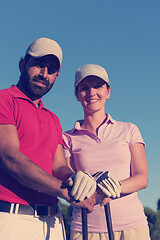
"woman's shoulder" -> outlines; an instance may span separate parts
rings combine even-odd
[[[128,122],[117,120],[112,119],[113,124],[117,127],[119,127],[123,128],[127,130],[128,128],[128,130],[131,129],[129,130],[133,129],[137,129],[138,128],[137,125],[131,122]]]
[[[74,125],[73,128],[64,132],[65,135],[75,135],[79,129],[80,131],[81,129],[81,124],[83,120],[77,120]]]
[[[134,135],[136,134],[140,134],[140,131],[138,127],[135,123],[131,122],[117,121],[117,120],[115,121],[114,119],[114,123],[113,126],[114,124],[114,129],[117,129],[117,131],[119,130],[121,132],[126,132],[124,133]]]

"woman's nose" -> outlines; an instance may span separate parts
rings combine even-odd
[[[95,95],[95,90],[92,86],[90,89],[89,87],[88,93],[91,95]]]

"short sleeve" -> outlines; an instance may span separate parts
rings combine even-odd
[[[7,90],[3,90],[1,91],[0,92],[0,124],[9,124],[16,125],[14,118],[14,102],[13,98],[8,94],[7,96]]]
[[[64,132],[62,136],[63,138],[63,142],[64,152],[65,158],[70,157],[71,157],[72,153],[71,155],[71,139],[69,135],[65,133]]]
[[[130,140],[130,144],[128,145],[131,145],[135,143],[142,143],[145,147],[145,144],[141,134],[138,128],[135,124],[130,123],[130,135],[131,133]]]
[[[62,134],[62,127],[59,119],[54,113],[54,115],[56,119],[57,130],[58,140],[58,144],[59,144],[63,145]]]

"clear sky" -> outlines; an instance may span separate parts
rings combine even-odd
[[[59,117],[64,131],[72,128],[75,121],[83,118],[82,108],[75,98],[73,84],[75,71],[81,66],[88,63],[92,63],[102,65],[107,70],[111,84],[112,91],[110,99],[106,106],[106,110],[116,120],[135,123],[139,128],[146,144],[146,152],[148,164],[149,176],[149,183],[148,188],[139,192],[139,197],[145,207],[149,207],[155,211],[157,207],[157,201],[160,197],[160,142],[159,138],[160,132],[160,110],[159,106],[160,102],[160,82],[159,78],[160,66],[160,0],[154,0],[83,0],[79,1],[75,0],[61,0],[57,1],[51,0],[10,0],[6,1],[2,1],[0,9],[0,60],[1,72],[0,89],[5,88],[17,83],[19,76],[19,71],[18,67],[19,59],[24,56],[25,50],[31,42],[40,37],[48,37],[57,41],[62,48],[64,56],[59,78],[50,93],[43,98],[44,105],[57,114]]]

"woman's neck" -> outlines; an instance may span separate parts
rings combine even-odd
[[[106,119],[107,117],[105,113],[99,114],[101,113],[95,113],[91,115],[85,115],[84,120],[81,126],[82,129],[86,129],[92,132],[97,135],[98,133],[98,129]]]

